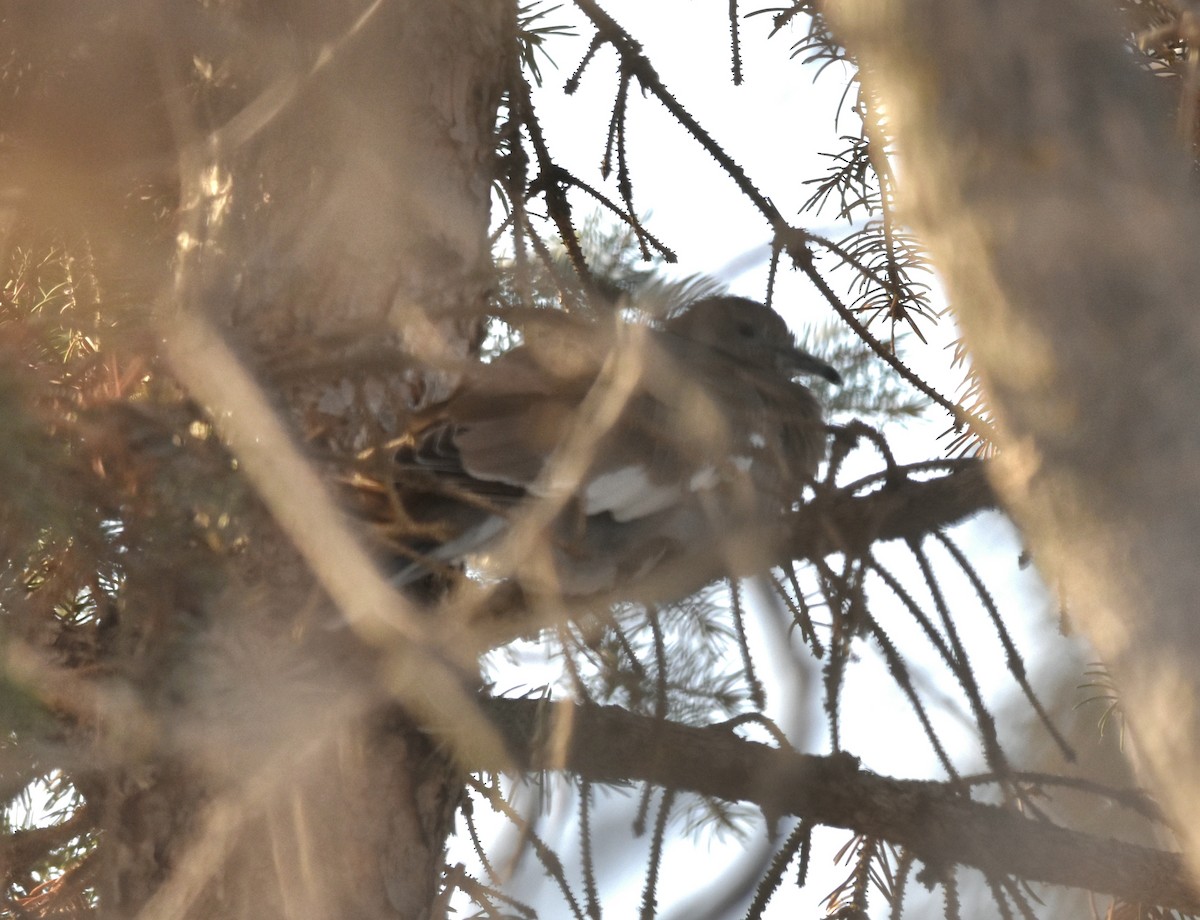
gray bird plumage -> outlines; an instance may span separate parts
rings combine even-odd
[[[726,553],[719,546],[727,534],[753,532],[757,522],[772,523],[798,499],[825,456],[827,439],[818,399],[794,377],[813,374],[838,383],[834,369],[798,348],[782,319],[762,304],[727,295],[699,300],[665,320],[659,329],[571,329],[543,337],[528,335],[526,344],[468,373],[447,402],[423,412],[395,448],[393,470],[400,509],[392,536],[409,560],[395,580],[411,582],[437,566],[470,557],[473,567],[501,578],[515,575],[526,589],[575,597],[610,591],[651,576],[660,563],[698,561],[687,581],[697,587],[724,574]]]

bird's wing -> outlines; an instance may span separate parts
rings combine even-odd
[[[691,493],[709,491],[749,472],[752,464],[778,463],[784,447],[778,443],[779,419],[770,419],[773,398],[753,386],[754,368],[741,367],[706,348],[680,346],[679,339],[652,333],[641,340],[646,353],[630,364],[637,376],[622,407],[606,429],[582,438],[590,451],[576,497],[584,515],[610,514],[619,523],[655,515]],[[411,435],[412,447],[400,455],[401,464],[433,474],[456,490],[501,499],[528,494],[545,496],[553,486],[546,469],[581,425],[587,424],[579,405],[607,382],[601,372],[605,355],[576,341],[574,350],[548,353],[543,349],[519,348],[469,374],[458,393]]]
[[[527,489],[537,481],[572,420],[576,407],[570,400],[557,396],[540,396],[523,402],[507,400],[495,406],[494,411],[486,416],[470,417],[456,416],[453,421],[453,438],[463,470],[480,481],[490,481]]]

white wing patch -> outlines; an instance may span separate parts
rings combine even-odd
[[[730,467],[738,473],[745,474],[749,472],[753,464],[753,458],[746,456],[735,456],[730,458],[728,467],[724,467],[724,472],[713,465],[708,465],[694,472],[688,482],[688,489],[693,492],[700,492],[714,489],[729,481],[731,477]]]
[[[587,483],[583,493],[584,512],[589,515],[609,511],[616,522],[627,522],[659,512],[678,502],[681,492],[679,485],[672,483],[659,484],[651,481],[642,466],[630,465],[599,475]]]
[[[762,449],[766,447],[766,440],[764,436],[761,432],[753,432],[750,436],[749,440],[751,447],[758,449]]]
[[[710,464],[696,471],[689,480],[688,486],[690,491],[706,491],[716,487],[721,482],[720,477],[715,467]]]

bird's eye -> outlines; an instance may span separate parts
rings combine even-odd
[[[740,336],[744,338],[751,338],[755,336],[755,327],[750,322],[743,322],[738,324],[737,331]]]

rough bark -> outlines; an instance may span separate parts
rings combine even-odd
[[[952,0],[829,0],[824,7],[838,34],[862,63],[864,84],[883,103],[902,167],[908,213],[933,250],[1002,434],[995,482],[1048,579],[1065,587],[1071,613],[1113,671],[1153,783],[1179,826],[1192,867],[1200,869],[1200,711],[1196,597],[1200,595],[1200,428],[1193,417],[1200,398],[1200,315],[1194,307],[1200,280],[1200,212],[1189,176],[1189,151],[1170,133],[1172,118],[1162,85],[1137,70],[1122,42],[1120,25],[1108,5],[1084,0],[1048,4],[1035,0],[993,3]]]

